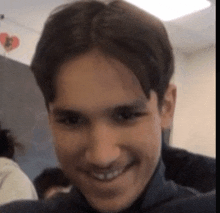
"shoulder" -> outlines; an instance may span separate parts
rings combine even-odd
[[[9,159],[1,161],[0,180],[0,184],[1,188],[0,195],[4,197],[1,199],[0,203],[6,203],[14,200],[23,199],[34,199],[34,200],[38,199],[38,197],[35,189],[31,181],[28,177],[20,168],[17,163],[16,163]]]
[[[15,201],[1,206],[0,207],[0,212],[3,213],[37,213],[49,213],[47,208],[45,204],[39,201]]]
[[[216,211],[216,192],[214,191],[207,193],[200,193],[193,196],[187,197],[185,198],[175,199],[160,206],[156,208],[149,212],[150,213],[197,213],[215,213]]]
[[[9,175],[15,173],[22,173],[22,172],[18,164],[12,160],[4,157],[1,157],[0,160],[0,174],[3,175]]]
[[[20,186],[22,182],[25,182],[26,184],[30,182],[30,180],[26,174],[21,170],[17,163],[13,162],[10,163],[8,163],[3,166],[5,167],[2,167],[1,171],[0,171],[2,175],[3,176],[5,177],[4,181],[11,181],[16,183],[20,183]]]
[[[5,158],[0,158],[0,180],[1,186],[5,183],[9,181],[10,180],[12,180],[20,177],[22,173],[22,178],[23,176],[22,172],[21,172],[19,167],[16,163],[9,159]]]
[[[216,172],[215,167],[216,163],[216,159],[211,157],[199,154],[194,153],[181,148],[174,147],[167,145],[163,143],[163,147],[162,152],[163,161],[169,162],[173,162],[177,161],[175,160],[180,158],[181,162],[175,162],[177,163],[183,163],[184,166],[186,162],[189,165],[203,166],[210,167],[210,172],[214,173]]]
[[[0,173],[3,178],[3,176],[5,177],[5,181],[9,180],[11,181],[20,182],[18,183],[24,182],[28,183],[31,182],[27,175],[24,173],[17,163],[9,159],[1,159],[1,166]]]
[[[88,212],[81,209],[84,207],[82,206],[70,194],[63,193],[58,196],[51,199],[46,200],[32,201],[19,201],[10,203],[6,205],[0,206],[0,212],[3,213],[54,213],[61,213],[59,212],[66,213],[75,212],[79,213],[83,213]]]
[[[162,156],[163,154],[163,160],[169,162],[173,162],[177,159],[181,159],[181,161],[183,164],[183,166],[186,162],[189,165],[193,164],[199,166],[203,165],[204,166],[203,164],[205,164],[205,166],[211,166],[211,168],[210,168],[212,172],[215,172],[215,168],[216,160],[217,159],[203,155],[190,152],[184,149],[174,147],[167,145],[163,143]],[[178,161],[177,163],[179,163]]]
[[[177,183],[184,186],[192,187],[202,192],[207,192],[212,190],[216,188],[216,159],[206,156],[189,152],[183,149],[176,148],[168,146],[164,147],[163,145],[162,156],[163,160],[166,167],[166,172],[165,174],[167,179],[173,180]]]

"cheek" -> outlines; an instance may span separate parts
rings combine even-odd
[[[81,135],[80,134],[76,134],[70,131],[64,131],[61,129],[55,126],[53,128],[52,126],[53,139],[55,150],[58,158],[61,163],[63,162],[72,161],[74,160],[83,148],[82,143],[83,145],[83,140]]]
[[[131,144],[134,148],[136,150],[140,153],[139,155],[148,157],[148,160],[152,159],[154,162],[154,160],[159,158],[161,149],[161,136],[160,119],[159,119],[155,117],[152,121],[147,121],[143,122],[131,130],[127,131],[126,136],[127,137],[126,141],[130,142]]]

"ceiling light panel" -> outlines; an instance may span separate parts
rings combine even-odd
[[[128,2],[139,7],[156,16],[162,20],[165,21],[170,21],[199,11],[207,8],[211,6],[211,3],[207,0],[127,0],[127,3]]]

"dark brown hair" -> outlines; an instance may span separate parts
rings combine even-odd
[[[161,106],[164,95],[174,70],[173,54],[166,30],[163,24],[160,20],[148,13],[124,1],[118,0],[114,0],[109,3],[100,2],[100,1],[91,0],[89,1],[79,1],[62,6],[55,10],[49,17],[45,24],[44,29],[38,44],[36,50],[31,66],[31,68],[43,93],[47,107],[49,103],[54,101],[55,95],[55,82],[57,73],[61,65],[67,61],[75,57],[85,53],[97,47],[103,54],[119,60],[127,66],[137,77],[148,99],[150,90],[154,90],[158,96],[158,105]]]
[[[15,138],[11,135],[10,130],[2,128],[1,123],[0,124],[0,157],[6,157],[10,159],[13,159],[15,151],[15,148],[22,150],[24,149],[23,145],[17,142]]]
[[[44,199],[45,197],[45,193],[51,188],[55,186],[59,186],[66,187],[71,185],[70,181],[64,174],[60,168],[47,168],[43,170],[41,174],[40,174],[35,178],[33,182],[38,195],[39,199]]]

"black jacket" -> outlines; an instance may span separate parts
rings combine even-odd
[[[207,194],[203,194],[193,189],[177,185],[177,184],[172,181],[165,179],[165,167],[162,160],[161,160],[155,173],[149,184],[143,193],[131,207],[119,213],[189,213],[212,213],[216,212],[215,208],[216,204],[215,197],[215,190]],[[70,193],[71,194],[64,195],[64,194],[50,200],[36,201],[28,201],[14,202],[10,204],[0,207],[0,212],[3,213],[72,213],[97,213],[87,202],[81,193],[74,187]]]
[[[198,154],[195,154],[179,148],[176,148],[166,145],[163,141],[162,146],[162,156],[164,163],[166,167],[165,175],[166,179],[171,180],[180,185],[190,187],[204,193],[214,190],[216,187],[216,159]]]

